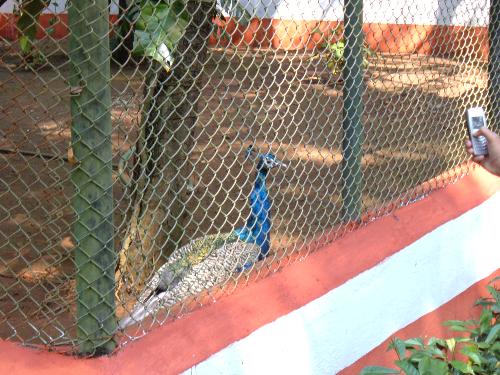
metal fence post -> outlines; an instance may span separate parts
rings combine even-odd
[[[109,17],[107,0],[72,0],[68,10],[70,37],[70,52],[71,70],[69,79],[71,88],[72,146],[77,164],[72,172],[72,179],[76,191],[72,204],[77,218],[73,226],[73,234],[77,245],[75,251],[75,260],[77,271],[77,335],[80,353],[88,355],[98,355],[111,352],[115,346],[113,338],[116,328],[114,289],[115,254],[113,247],[113,229],[112,216],[113,208],[112,185],[111,108],[110,78]]]
[[[489,39],[489,50],[488,73],[489,116],[490,117],[489,121],[490,125],[493,129],[500,130],[500,0],[491,0],[490,7],[490,16],[488,33]]]
[[[362,29],[363,21],[363,0],[346,0],[344,10],[345,63],[343,69],[343,119],[342,124],[343,132],[343,154],[342,175],[343,221],[356,221],[360,219],[361,213],[362,173],[361,166],[363,125],[362,124],[363,105],[362,100],[363,90],[363,49],[364,37]]]

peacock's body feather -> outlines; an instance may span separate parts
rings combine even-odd
[[[251,212],[244,227],[240,228],[235,231],[242,241],[254,243],[262,249],[258,259],[261,259],[268,255],[270,244],[271,219],[270,214],[271,202],[268,193],[266,185],[267,170],[258,169],[256,178],[253,189],[250,195],[249,200]]]
[[[167,261],[154,275],[147,285],[145,289],[138,298],[138,303],[144,303],[154,294],[171,289],[182,280],[190,273],[194,274],[194,270],[198,270],[204,268],[199,265],[210,261],[215,261],[221,252],[231,250],[230,245],[235,244],[241,247],[242,245],[235,234],[231,233],[226,234],[210,235],[196,239],[184,246],[176,250],[172,253]]]
[[[121,320],[119,325],[122,329],[133,323],[140,321],[164,307],[170,307],[188,297],[202,292],[224,282],[236,272],[248,267],[256,261],[266,256],[269,251],[271,222],[270,213],[271,203],[266,186],[266,177],[270,169],[275,166],[284,165],[271,154],[260,155],[256,178],[249,200],[251,211],[244,227],[239,228],[229,233],[205,236],[194,240],[173,252],[165,264],[154,274],[139,297],[130,315]]]

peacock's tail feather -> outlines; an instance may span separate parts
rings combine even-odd
[[[261,250],[259,246],[239,240],[235,233],[210,236],[195,240],[174,252],[166,263],[157,271],[141,294],[130,315],[120,321],[119,325],[122,329],[136,322],[140,321],[164,307],[170,307],[190,296],[198,294],[219,284],[226,281],[238,270],[244,269],[246,265],[255,262],[259,255]]]

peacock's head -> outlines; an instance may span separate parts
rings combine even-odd
[[[286,167],[286,164],[279,160],[274,154],[268,153],[258,153],[255,149],[253,145],[250,145],[246,151],[246,157],[258,160],[257,170],[267,171],[275,167]]]

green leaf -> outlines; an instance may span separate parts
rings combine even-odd
[[[413,338],[405,340],[404,342],[406,346],[406,347],[415,346],[420,347],[424,347],[424,343],[422,338],[416,337],[418,338]]]
[[[438,348],[434,346],[431,347],[423,348],[415,350],[413,352],[410,357],[410,359],[414,362],[418,362],[424,358],[432,358],[437,357],[445,360],[445,356],[443,352]]]
[[[418,370],[421,375],[448,375],[448,365],[444,362],[437,359],[429,358],[424,358],[419,362],[418,366]]]
[[[393,346],[397,354],[399,359],[401,359],[405,358],[406,354],[406,347],[405,342],[397,338],[396,337],[393,341]]]
[[[431,353],[427,350],[415,350],[410,356],[410,361],[414,363],[419,363],[422,359],[427,358],[432,358],[432,353]]]
[[[495,288],[494,286],[490,285],[488,285],[487,288],[491,295],[495,300],[497,303],[500,302],[500,291]]]
[[[428,346],[438,346],[443,348],[447,348],[446,341],[443,339],[433,337],[431,337],[428,342]]]
[[[464,332],[473,333],[477,333],[477,330],[475,329],[460,325],[448,325],[449,329],[458,332]]]
[[[31,40],[27,37],[23,35],[19,37],[19,45],[22,53],[26,55],[27,54],[31,51],[32,45]]]
[[[467,327],[466,326],[476,325],[478,321],[474,320],[468,320],[464,321],[460,320],[448,320],[443,323],[444,326],[449,326],[454,325]]]
[[[420,375],[417,369],[407,360],[398,360],[394,363],[407,375]]]
[[[456,369],[463,373],[468,374],[474,374],[473,370],[470,364],[466,364],[462,362],[454,360],[452,360],[451,363],[452,367]]]
[[[343,41],[338,41],[338,42],[330,44],[329,47],[329,48],[333,55],[333,58],[337,60],[340,60],[344,58],[345,44]]]
[[[490,329],[491,322],[493,318],[493,314],[491,310],[487,309],[483,309],[481,313],[480,319],[479,322],[480,324],[479,329],[479,333],[482,334],[486,332]]]
[[[360,375],[373,375],[394,374],[400,374],[400,371],[398,370],[393,369],[384,367],[376,366],[368,366],[363,369],[360,373]]]
[[[495,342],[491,347],[490,350],[493,352],[499,352],[500,354],[500,341]]]
[[[500,314],[500,303],[496,303],[496,304],[491,307],[493,308],[491,308],[494,313],[496,314]]]
[[[436,347],[434,347],[430,349],[431,354],[436,357],[440,358],[445,359],[446,357],[442,350]]]
[[[492,299],[485,298],[481,298],[477,300],[474,305],[475,306],[489,307],[495,304],[494,303],[492,300]]]
[[[190,16],[186,9],[183,1],[178,0],[170,3],[160,3],[156,4],[151,1],[146,1],[142,6],[136,22],[136,27],[133,53],[150,57],[160,63],[166,69],[170,69],[174,61],[174,53],[180,40],[184,34],[187,26],[190,21]]]
[[[491,346],[490,344],[483,342],[478,342],[474,344],[478,347],[477,348],[484,350],[486,349],[486,350],[490,348]]]
[[[489,344],[493,343],[496,340],[500,333],[500,323],[496,323],[498,324],[495,324],[488,334],[485,340],[486,343]]]
[[[457,342],[455,343],[467,343],[473,341],[470,337],[456,337],[453,339]]]
[[[22,53],[26,55],[32,53],[33,46],[36,39],[36,32],[37,34],[39,16],[48,4],[45,0],[32,0],[30,1],[24,1],[20,3],[20,16],[16,23],[17,29],[19,30],[20,34],[19,42]]]
[[[480,356],[478,347],[477,347],[473,345],[468,345],[470,346],[466,346],[461,349],[461,353],[462,353],[467,356],[470,360],[476,364],[481,365],[482,361],[481,356]]]

